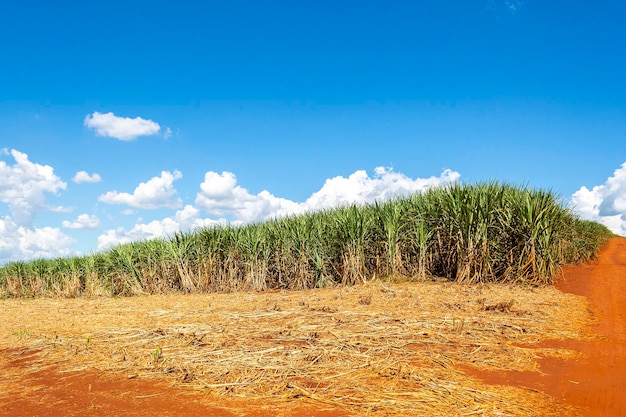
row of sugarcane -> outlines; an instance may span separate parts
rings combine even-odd
[[[244,290],[303,289],[336,285],[350,285],[375,279],[422,279],[435,276],[463,283],[506,282],[534,285],[550,284],[555,278],[562,264],[588,261],[613,234],[601,224],[578,219],[553,192],[492,182],[471,185],[458,183],[405,197],[364,205],[352,205],[257,223],[238,226],[218,226],[175,235],[167,239],[155,239],[116,246],[106,251],[86,256],[10,263],[0,268],[0,297],[127,295],[181,292],[223,292]]]

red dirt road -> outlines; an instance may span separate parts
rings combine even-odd
[[[554,347],[571,349],[583,353],[582,359],[561,360],[552,358],[542,358],[540,362],[541,372],[470,372],[491,384],[510,385],[529,388],[545,392],[563,403],[577,407],[584,416],[595,417],[604,416],[609,417],[626,416],[626,320],[626,238],[614,238],[601,251],[597,260],[591,264],[565,267],[562,281],[557,283],[557,287],[562,291],[586,297],[593,314],[597,321],[592,331],[599,337],[589,341],[549,341],[541,343],[538,347]]]

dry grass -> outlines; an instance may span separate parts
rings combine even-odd
[[[464,285],[439,282],[393,284],[376,282],[344,288],[281,292],[151,296],[127,298],[0,300],[4,318],[0,324],[0,347],[24,346],[40,349],[41,362],[67,370],[94,369],[124,373],[129,376],[165,378],[174,384],[205,391],[214,395],[244,397],[287,407],[295,401],[308,401],[345,408],[357,415],[395,416],[408,415],[510,415],[514,416],[563,415],[569,413],[547,395],[514,387],[487,386],[465,375],[458,365],[497,370],[536,370],[538,350],[520,346],[548,339],[583,338],[591,320],[583,298],[562,293],[551,287],[527,288],[505,285]],[[574,352],[543,348],[542,355],[567,356]]]

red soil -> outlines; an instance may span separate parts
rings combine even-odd
[[[0,378],[8,378],[12,385],[10,392],[0,393],[0,417],[66,417],[71,416],[92,417],[115,416],[160,416],[184,417],[191,416],[227,417],[258,417],[265,416],[302,417],[347,417],[348,413],[338,410],[323,410],[301,407],[297,407],[290,410],[272,409],[271,405],[246,401],[239,403],[235,400],[229,403],[195,392],[189,392],[155,381],[121,376],[92,371],[62,372],[48,367],[36,370],[32,370],[32,361],[36,359],[35,351],[21,351],[16,349],[0,350],[0,367],[4,371]]]
[[[562,291],[586,297],[593,314],[597,321],[593,331],[599,338],[588,341],[578,341],[568,340],[543,342],[538,347],[553,347],[570,349],[583,353],[582,358],[566,360],[545,357],[540,360],[541,373],[535,372],[488,372],[472,370],[470,373],[491,384],[519,386],[541,391],[547,393],[563,403],[578,407],[585,416],[626,416],[626,319],[626,238],[613,238],[600,253],[596,261],[587,265],[569,266],[564,269],[564,277],[555,285]]]
[[[339,410],[325,410],[310,408],[272,408],[271,404],[248,401],[226,403],[216,398],[166,385],[162,382],[89,371],[65,372],[51,368],[32,369],[37,360],[35,352],[12,350],[0,351],[0,383],[9,390],[0,393],[0,417],[65,416],[99,417],[104,416],[172,416],[257,417],[266,415],[289,417],[347,417],[349,413]],[[529,388],[547,393],[563,403],[575,406],[586,416],[626,416],[626,354],[626,238],[615,238],[602,250],[597,261],[591,264],[567,267],[557,287],[563,291],[587,297],[597,323],[594,332],[600,337],[591,341],[550,341],[542,343],[542,347],[563,347],[581,352],[584,357],[574,360],[561,360],[547,357],[540,360],[541,372],[486,372],[474,370],[468,372],[491,384],[503,384]]]

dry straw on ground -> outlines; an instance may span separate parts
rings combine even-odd
[[[158,378],[214,396],[260,399],[274,407],[289,407],[295,400],[343,408],[357,415],[395,416],[416,415],[508,415],[512,416],[563,415],[574,410],[565,410],[550,397],[538,392],[513,387],[487,386],[463,373],[462,366],[496,370],[537,370],[537,354],[559,356],[574,355],[571,351],[552,349],[532,349],[522,346],[546,339],[582,338],[590,320],[583,298],[561,293],[552,287],[526,288],[504,285],[463,285],[440,282],[390,284],[375,281],[365,285],[343,288],[282,292],[152,296],[128,298],[30,299],[0,300],[4,318],[0,324],[0,347],[24,346],[40,349],[40,363],[68,370],[93,369],[123,373],[129,377]]]

